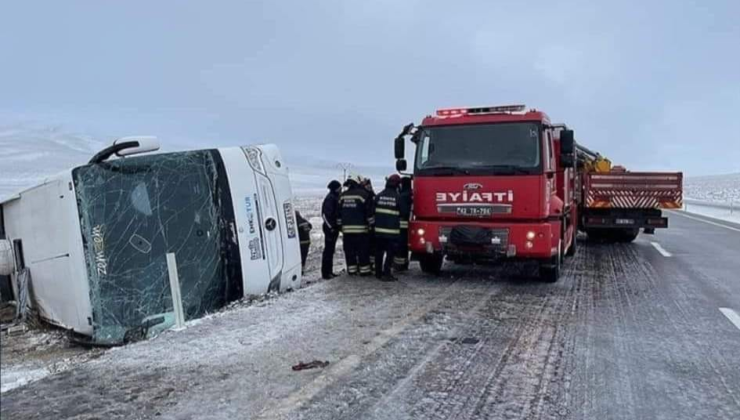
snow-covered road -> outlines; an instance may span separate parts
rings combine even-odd
[[[148,418],[183,419],[516,419],[657,419],[740,419],[740,331],[730,319],[740,311],[739,259],[740,231],[671,213],[671,228],[652,237],[643,235],[633,244],[581,244],[580,253],[566,264],[564,278],[554,285],[537,282],[530,267],[514,266],[494,268],[446,265],[444,276],[429,279],[415,268],[398,283],[383,283],[371,279],[342,277],[203,320],[185,330],[111,351],[93,361],[2,395],[2,418],[23,419],[125,419]],[[290,366],[315,360],[330,361],[327,368],[296,372]],[[652,241],[670,254],[659,253]]]

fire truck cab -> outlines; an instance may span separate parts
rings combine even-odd
[[[524,105],[470,108],[442,109],[424,119],[420,126],[407,125],[395,141],[396,166],[400,173],[406,171],[405,140],[409,137],[416,147],[412,170],[414,202],[408,237],[412,258],[418,260],[424,272],[440,273],[445,257],[452,262],[490,262],[505,258],[512,259],[535,260],[539,263],[541,279],[550,282],[558,281],[564,256],[575,254],[577,221],[574,132],[563,125],[552,124],[544,112],[526,109]]]

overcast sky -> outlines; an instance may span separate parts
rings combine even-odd
[[[523,1],[261,1],[53,1],[39,2],[23,0],[0,5],[0,123],[33,122],[67,127],[71,130],[104,136],[155,134],[172,147],[190,148],[272,141],[289,153],[392,166],[392,140],[402,126],[442,107],[520,103],[546,111],[554,121],[570,124],[580,142],[635,170],[676,169],[695,175],[740,171],[740,1]]]

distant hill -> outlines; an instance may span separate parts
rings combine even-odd
[[[41,182],[46,177],[72,167],[84,164],[97,152],[111,142],[113,138],[96,138],[89,135],[76,133],[57,126],[44,126],[36,124],[0,125],[0,198],[7,196]],[[326,186],[331,179],[341,179],[342,173],[339,162],[328,159],[294,155],[288,150],[282,150],[290,171],[290,176],[295,194],[304,196],[323,195],[326,191]],[[387,167],[379,167],[354,163],[349,172],[370,177],[377,189],[381,187],[385,176],[393,171],[391,161]],[[173,150],[164,143],[163,148]]]
[[[322,195],[327,192],[326,186],[333,178],[342,181],[343,171],[338,161],[302,156],[293,156],[290,152],[283,151],[285,159],[289,167],[291,181],[295,195]],[[358,174],[371,179],[376,191],[382,189],[385,177],[394,172],[393,162],[389,162],[389,166],[376,166],[359,163],[352,163],[346,174]],[[349,162],[342,162],[346,165]]]
[[[59,172],[70,167],[86,163],[107,141],[100,139],[95,139],[90,136],[67,131],[60,127],[52,127],[30,124],[0,125],[0,198],[42,181],[45,177]]]
[[[689,177],[684,180],[684,194],[686,198],[707,201],[728,203],[731,202],[740,202],[740,173],[717,175],[697,177]]]

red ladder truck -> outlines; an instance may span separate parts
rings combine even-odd
[[[402,173],[406,171],[405,142],[408,135],[416,147],[413,172],[414,201],[408,240],[413,259],[418,260],[424,273],[440,273],[445,257],[454,262],[490,262],[505,258],[537,261],[543,281],[554,282],[559,279],[564,256],[575,255],[577,244],[575,238],[579,229],[604,239],[627,239],[642,227],[649,234],[655,228],[667,227],[667,219],[661,216],[660,208],[680,207],[681,174],[666,174],[615,172],[615,177],[603,183],[597,176],[610,175],[596,170],[605,168],[607,159],[575,143],[573,131],[561,124],[553,124],[544,112],[526,109],[524,105],[439,109],[434,116],[427,116],[420,126],[407,125],[395,141],[396,168]],[[660,190],[659,197],[646,187],[657,178],[671,178]],[[650,197],[637,207],[635,196]],[[612,185],[612,190],[602,188],[601,184]],[[627,203],[625,208],[616,203]],[[669,190],[672,195],[662,195]]]

